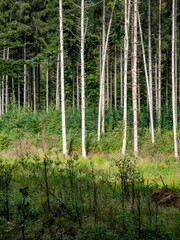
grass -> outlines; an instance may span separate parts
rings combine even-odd
[[[79,112],[72,113],[72,109],[68,108],[66,113],[67,119],[67,143],[69,156],[66,160],[62,154],[61,123],[61,116],[59,111],[55,111],[52,105],[49,113],[41,112],[33,113],[26,110],[13,108],[0,119],[0,152],[1,156],[0,167],[0,239],[78,239],[96,240],[101,239],[119,239],[123,240],[146,239],[180,239],[180,233],[179,229],[180,219],[179,209],[163,207],[158,207],[151,200],[152,191],[163,186],[159,176],[175,192],[180,192],[180,164],[173,158],[173,135],[171,129],[171,121],[167,122],[166,128],[162,128],[160,133],[155,128],[155,145],[151,143],[149,128],[146,120],[147,114],[142,113],[139,117],[139,155],[135,162],[133,154],[133,131],[131,121],[131,111],[129,117],[127,152],[126,158],[122,158],[121,151],[123,131],[122,111],[106,113],[106,135],[102,137],[100,142],[97,141],[97,109],[91,109],[87,111],[86,128],[86,137],[87,159],[81,159],[81,117]],[[180,137],[179,126],[177,132]]]

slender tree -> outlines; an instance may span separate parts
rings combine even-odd
[[[152,143],[154,143],[154,130],[153,113],[153,109],[150,91],[150,87],[148,75],[146,59],[144,45],[143,36],[142,31],[140,18],[139,13],[138,11],[138,15],[139,29],[140,33],[141,41],[143,56],[144,67],[146,80],[147,90],[147,104],[149,105],[150,117],[151,129],[151,133]]]
[[[127,78],[128,60],[128,54],[129,42],[128,33],[129,29],[130,9],[130,1],[129,4],[129,8],[128,7],[127,0],[125,0],[125,29],[124,46],[124,112],[123,116],[124,120],[124,134],[122,150],[123,155],[125,155],[126,150],[127,134]],[[129,11],[127,10],[129,9]]]
[[[81,0],[81,100],[82,118],[82,155],[85,159],[86,158],[86,154],[85,137],[85,83],[84,63],[84,44],[85,40],[84,23],[84,0]]]
[[[161,14],[162,9],[161,9],[162,7],[161,0],[159,0],[159,49],[158,64],[158,115],[159,129],[160,129],[161,113],[161,44],[162,46],[161,39],[161,16],[162,12]]]
[[[24,67],[24,108],[26,106],[26,102],[27,98],[26,93],[27,95],[27,66],[25,62]],[[26,32],[24,35],[24,60],[26,60]]]
[[[133,116],[134,122],[133,120],[134,130],[134,155],[137,156],[138,154],[138,138],[137,113],[137,22],[138,0],[134,0],[134,15],[133,13],[134,20],[133,29],[134,35],[133,33],[134,38],[133,43],[133,77],[132,81],[133,81],[132,85],[133,91]]]
[[[172,105],[173,119],[173,123],[174,141],[174,150],[175,158],[178,158],[178,153],[177,138],[177,134],[176,130],[177,126],[176,121],[176,98],[175,93],[176,95],[175,82],[175,0],[172,0]]]
[[[56,71],[57,69],[56,76],[56,110],[60,109],[59,108],[60,101],[58,100],[60,100],[59,95],[59,67],[60,55],[58,52],[57,59],[57,66]]]
[[[64,80],[64,47],[63,30],[63,13],[62,4],[62,0],[59,0],[59,17],[60,35],[60,55],[61,73],[61,102],[62,120],[62,135],[63,149],[63,153],[66,157],[67,156],[67,152],[66,135],[66,128],[65,111],[65,97]]]

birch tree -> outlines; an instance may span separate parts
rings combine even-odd
[[[48,63],[47,61],[46,70],[46,111],[48,114],[49,108],[49,70]]]
[[[78,60],[76,63],[76,86],[77,90],[76,88],[77,92],[77,109],[79,112],[79,73],[78,64]]]
[[[61,103],[62,121],[62,133],[63,151],[63,155],[67,156],[67,152],[66,135],[66,128],[65,111],[65,97],[64,80],[64,47],[63,30],[63,15],[62,4],[62,0],[59,0],[59,17],[60,35],[60,55],[61,73]]]
[[[100,140],[100,136],[101,130],[100,132],[101,126],[101,121],[102,105],[102,90],[103,92],[102,85],[103,78],[105,75],[105,65],[106,55],[108,43],[110,32],[112,21],[114,11],[116,3],[117,0],[114,0],[113,6],[109,22],[108,29],[106,37],[105,47],[103,52],[102,59],[102,69],[101,73],[100,88],[99,106],[98,121],[98,141]]]
[[[25,62],[24,67],[24,107],[25,109],[26,103],[27,95],[26,97],[27,89],[27,66]],[[24,34],[24,60],[26,60],[26,34]]]
[[[82,155],[85,159],[86,157],[86,153],[85,136],[85,82],[84,65],[84,44],[85,40],[84,23],[84,0],[81,0],[81,101],[82,119]]]
[[[176,130],[177,126],[176,121],[176,98],[175,79],[175,0],[172,0],[172,104],[173,120],[173,124],[174,142],[174,150],[175,158],[178,158],[178,153],[177,138],[177,134]]]
[[[142,51],[143,55],[143,60],[144,64],[145,74],[147,89],[147,102],[149,105],[150,117],[151,131],[151,135],[152,143],[154,143],[154,130],[153,113],[153,109],[151,97],[150,91],[150,87],[148,75],[146,59],[144,45],[143,36],[142,31],[140,18],[139,13],[138,11],[138,16],[139,28],[141,40]]]
[[[151,0],[149,0],[148,16],[148,50],[149,66],[149,80],[150,88],[151,102],[152,108],[151,106],[151,111],[153,111],[153,91],[152,76],[152,53],[151,38]],[[152,115],[154,114],[152,113],[151,113]],[[151,126],[152,128],[152,123]]]
[[[134,13],[133,15],[134,19],[133,24],[134,22],[133,30],[134,32],[133,37],[134,35],[133,46],[133,82],[132,86],[133,98],[133,117],[134,135],[134,155],[137,156],[138,154],[138,135],[137,118],[137,5],[138,0],[134,0]]]
[[[128,9],[128,5],[127,0],[125,0],[125,24],[124,29],[125,27],[124,47],[124,111],[123,115],[124,123],[124,134],[122,150],[123,155],[125,155],[126,150],[127,134],[127,77],[128,59],[128,54],[129,42],[128,33],[130,14],[130,1],[129,3],[129,7]],[[129,11],[127,10],[129,9]]]
[[[6,75],[5,90],[5,94],[6,92],[5,97],[5,111],[7,114],[8,106],[8,96],[9,98],[8,93],[8,83],[9,77],[7,73]],[[9,58],[9,47],[7,47],[7,61]]]
[[[60,109],[59,108],[59,101],[60,103],[59,98],[60,100],[59,95],[59,67],[60,55],[58,52],[57,59],[57,65],[56,72],[57,70],[56,75],[56,110]]]
[[[105,132],[105,72],[102,77],[102,134],[106,133]],[[105,6],[106,2],[107,1],[103,0],[103,26],[102,41],[102,53],[104,53],[105,49],[105,36],[106,38],[105,33]]]
[[[37,97],[36,96],[36,69],[34,65],[33,67],[33,83],[34,97],[34,112],[36,112],[36,103],[37,105],[36,101]]]
[[[159,0],[159,41],[158,39],[159,43],[159,49],[158,64],[158,114],[159,130],[160,128],[161,112],[161,6],[162,8],[161,4],[161,0]]]

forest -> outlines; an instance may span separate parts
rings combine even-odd
[[[17,0],[0,0],[0,240],[27,240],[137,240],[180,240],[180,150],[180,0]]]

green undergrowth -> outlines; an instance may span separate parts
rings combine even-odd
[[[178,180],[180,169],[178,164],[176,169],[173,162],[165,163],[161,163],[158,168],[155,161],[145,165],[138,160],[132,157],[126,158],[114,157],[92,157],[85,160],[80,158],[77,154],[68,159],[60,158],[52,158],[50,151],[42,158],[37,155],[27,155],[17,159],[1,159],[0,164],[0,178],[1,182],[0,191],[0,239],[94,239],[105,239],[109,240],[114,239],[180,239],[180,233],[179,229],[180,219],[180,213],[178,208],[159,207],[151,201],[151,195],[154,190],[162,187],[162,183],[158,174],[161,174],[164,182],[176,192],[180,191],[179,181]],[[170,177],[175,180],[172,187],[171,181],[165,181]]]

